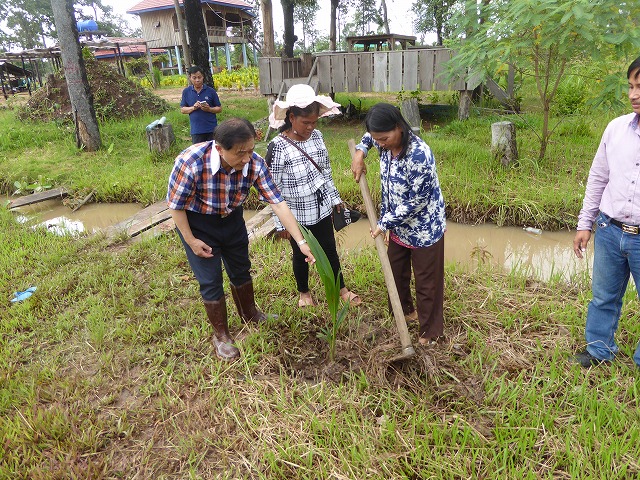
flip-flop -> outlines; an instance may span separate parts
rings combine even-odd
[[[17,302],[22,301],[27,299],[35,292],[37,287],[33,286],[23,291],[14,292],[14,298],[11,299],[11,302]]]

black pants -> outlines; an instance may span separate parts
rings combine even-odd
[[[214,134],[212,131],[211,133],[199,134],[192,134],[191,136],[192,140],[192,144],[201,143],[207,141],[213,140]]]
[[[248,248],[249,244],[247,232],[243,216],[243,208],[239,207],[227,216],[201,214],[190,211],[186,211],[190,227],[194,236],[204,242],[212,248],[213,258],[204,258],[196,255],[180,235],[192,270],[200,286],[200,292],[203,299],[209,301],[218,301],[224,294],[222,272],[222,263],[232,284],[238,286],[251,280],[250,270],[251,266]]]
[[[331,215],[330,215],[313,225],[306,226],[318,241],[320,245],[323,249],[331,265],[334,275],[339,275],[340,289],[345,286],[337,251]],[[309,264],[305,261],[305,257],[300,250],[296,242],[291,237],[290,241],[293,251],[292,260],[293,270],[299,292],[304,293],[309,291],[308,279],[309,275]]]

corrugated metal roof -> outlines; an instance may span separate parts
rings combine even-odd
[[[132,14],[139,14],[155,10],[174,9],[175,7],[173,0],[143,0],[127,10],[127,13]],[[253,6],[244,1],[240,0],[201,0],[201,3],[214,5],[227,6],[241,8],[244,10],[253,10]],[[179,4],[182,5],[183,1],[179,0]]]

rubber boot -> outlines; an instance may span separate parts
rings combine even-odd
[[[235,286],[231,283],[231,289],[233,298],[239,313],[242,319],[245,323],[257,323],[265,321],[269,317],[277,317],[274,315],[267,315],[258,309],[255,304],[254,292],[252,280],[251,280],[239,286]]]
[[[228,328],[227,314],[225,298],[224,295],[219,301],[209,301],[203,300],[209,321],[215,331],[212,337],[212,342],[215,348],[217,356],[222,360],[229,361],[240,356],[240,351],[233,344],[233,340],[230,335]]]

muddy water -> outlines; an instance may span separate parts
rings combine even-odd
[[[543,232],[539,235],[528,233],[518,227],[500,227],[490,224],[473,226],[449,222],[445,236],[445,258],[448,263],[454,262],[467,267],[474,267],[481,263],[489,263],[510,272],[516,270],[543,280],[558,276],[568,281],[575,275],[590,271],[592,263],[592,241],[585,260],[578,260],[572,252],[572,242],[575,232]],[[73,233],[91,233],[127,219],[142,209],[141,204],[86,204],[74,213],[57,199],[23,207],[16,210],[21,221],[45,225],[56,234]],[[369,221],[364,218],[335,234],[340,250],[349,251],[375,246],[369,234]],[[245,210],[245,219],[249,219],[255,212]]]
[[[474,267],[481,263],[487,263],[502,268],[505,272],[519,271],[543,280],[559,277],[569,282],[573,276],[591,271],[593,252],[593,242],[590,243],[584,260],[577,259],[574,254],[572,244],[575,231],[543,232],[538,235],[529,233],[518,227],[499,227],[492,224],[470,225],[458,224],[448,221],[445,236],[445,259],[447,263],[457,263],[463,266]],[[336,239],[342,250],[351,250],[375,245],[369,234],[369,222],[364,218],[336,234]]]
[[[57,200],[49,200],[15,209],[20,221],[36,225],[43,225],[56,234],[77,233],[93,233],[131,217],[143,208],[141,204],[133,203],[103,204],[99,203],[86,204],[74,212]]]

